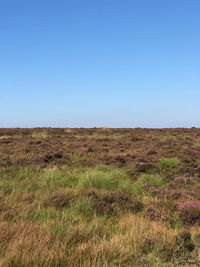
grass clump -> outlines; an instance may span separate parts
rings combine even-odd
[[[103,126],[102,130],[105,131],[110,131],[111,129],[106,126]]]
[[[88,199],[82,199],[84,200],[80,200],[74,205],[72,205],[72,209],[75,209],[76,213],[85,217],[88,218],[92,215],[93,211],[92,206],[92,202]]]
[[[55,188],[62,187],[74,188],[86,190],[92,188],[109,190],[114,191],[119,191],[125,193],[130,194],[133,186],[133,182],[126,173],[123,169],[116,168],[112,168],[105,166],[96,166],[98,167],[90,168],[81,167],[79,168],[71,168],[73,169],[68,168],[52,169],[44,169],[39,178],[40,182],[45,186],[48,186],[51,190],[55,190]]]
[[[140,185],[149,184],[155,186],[160,186],[160,187],[164,185],[165,183],[164,179],[156,175],[142,175],[140,179],[139,178],[138,182]]]
[[[48,207],[44,208],[38,208],[38,210],[36,210],[34,215],[31,219],[34,221],[45,222],[51,219],[55,219],[58,215],[57,211],[53,208],[55,207]],[[27,218],[25,217],[27,220],[28,218],[27,216]]]
[[[133,187],[133,183],[128,176],[122,169],[115,168],[95,167],[97,168],[92,168],[86,171],[87,172],[80,173],[77,177],[77,183],[76,187],[84,189],[94,188],[99,189],[103,189],[122,192],[124,193],[131,194],[131,192]]]
[[[135,196],[150,195],[144,186],[145,185],[150,185],[158,187],[163,187],[161,186],[165,185],[165,181],[162,177],[155,175],[154,175],[145,174],[140,177],[139,178],[134,184],[133,189],[133,193],[131,193]]]
[[[200,147],[200,143],[194,143],[193,146],[198,147]]]
[[[179,161],[176,157],[171,157],[173,158],[165,158],[161,159],[158,163],[158,167],[162,170],[168,170],[168,169],[176,167],[180,162]]]
[[[43,131],[39,132],[36,131],[32,133],[32,138],[46,138],[48,136],[47,132]]]

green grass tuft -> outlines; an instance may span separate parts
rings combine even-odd
[[[48,136],[47,132],[43,131],[41,132],[33,132],[32,135],[33,138],[46,138]]]
[[[162,170],[168,170],[168,169],[176,167],[179,163],[179,160],[176,158],[165,158],[161,159],[158,163],[158,167]]]
[[[200,143],[194,143],[193,146],[198,147],[200,147]]]
[[[77,181],[78,181],[76,186],[79,188],[87,189],[91,188],[102,189],[117,191],[129,194],[131,193],[131,188],[133,187],[133,183],[128,176],[122,169],[115,168],[109,169],[111,168],[95,167],[97,168],[90,169],[85,172],[81,173],[77,175]]]
[[[156,175],[152,175],[144,174],[134,183],[133,190],[132,194],[135,196],[149,195],[149,194],[145,188],[143,188],[143,185],[148,184],[155,186],[161,187],[166,184],[165,183],[164,179]]]

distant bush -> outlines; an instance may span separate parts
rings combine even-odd
[[[110,131],[110,129],[106,126],[105,125],[102,129],[105,131]]]

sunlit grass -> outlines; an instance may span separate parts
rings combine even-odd
[[[93,134],[91,135],[87,135],[87,138],[90,139],[109,139],[107,140],[114,139],[120,139],[124,137],[124,135],[112,135],[114,134],[110,135],[97,134]],[[80,135],[78,135],[74,136],[78,139],[86,138],[84,136]]]
[[[177,158],[164,158],[160,160],[159,159],[158,166],[161,170],[166,170],[177,166],[180,162]]]
[[[156,175],[145,174],[138,178],[138,180],[134,183],[133,190],[132,194],[136,196],[150,195],[144,187],[145,184],[161,187],[165,184],[165,180],[157,175]]]
[[[200,147],[200,143],[194,143],[193,146],[198,147]]]
[[[32,133],[32,137],[35,138],[46,138],[48,136],[47,132],[43,131],[39,132],[36,131]]]

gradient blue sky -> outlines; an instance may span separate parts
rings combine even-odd
[[[0,127],[35,127],[40,126],[63,127],[100,127],[105,125],[109,127],[189,127],[193,126],[200,127],[200,0],[194,0],[28,0],[0,0]]]

